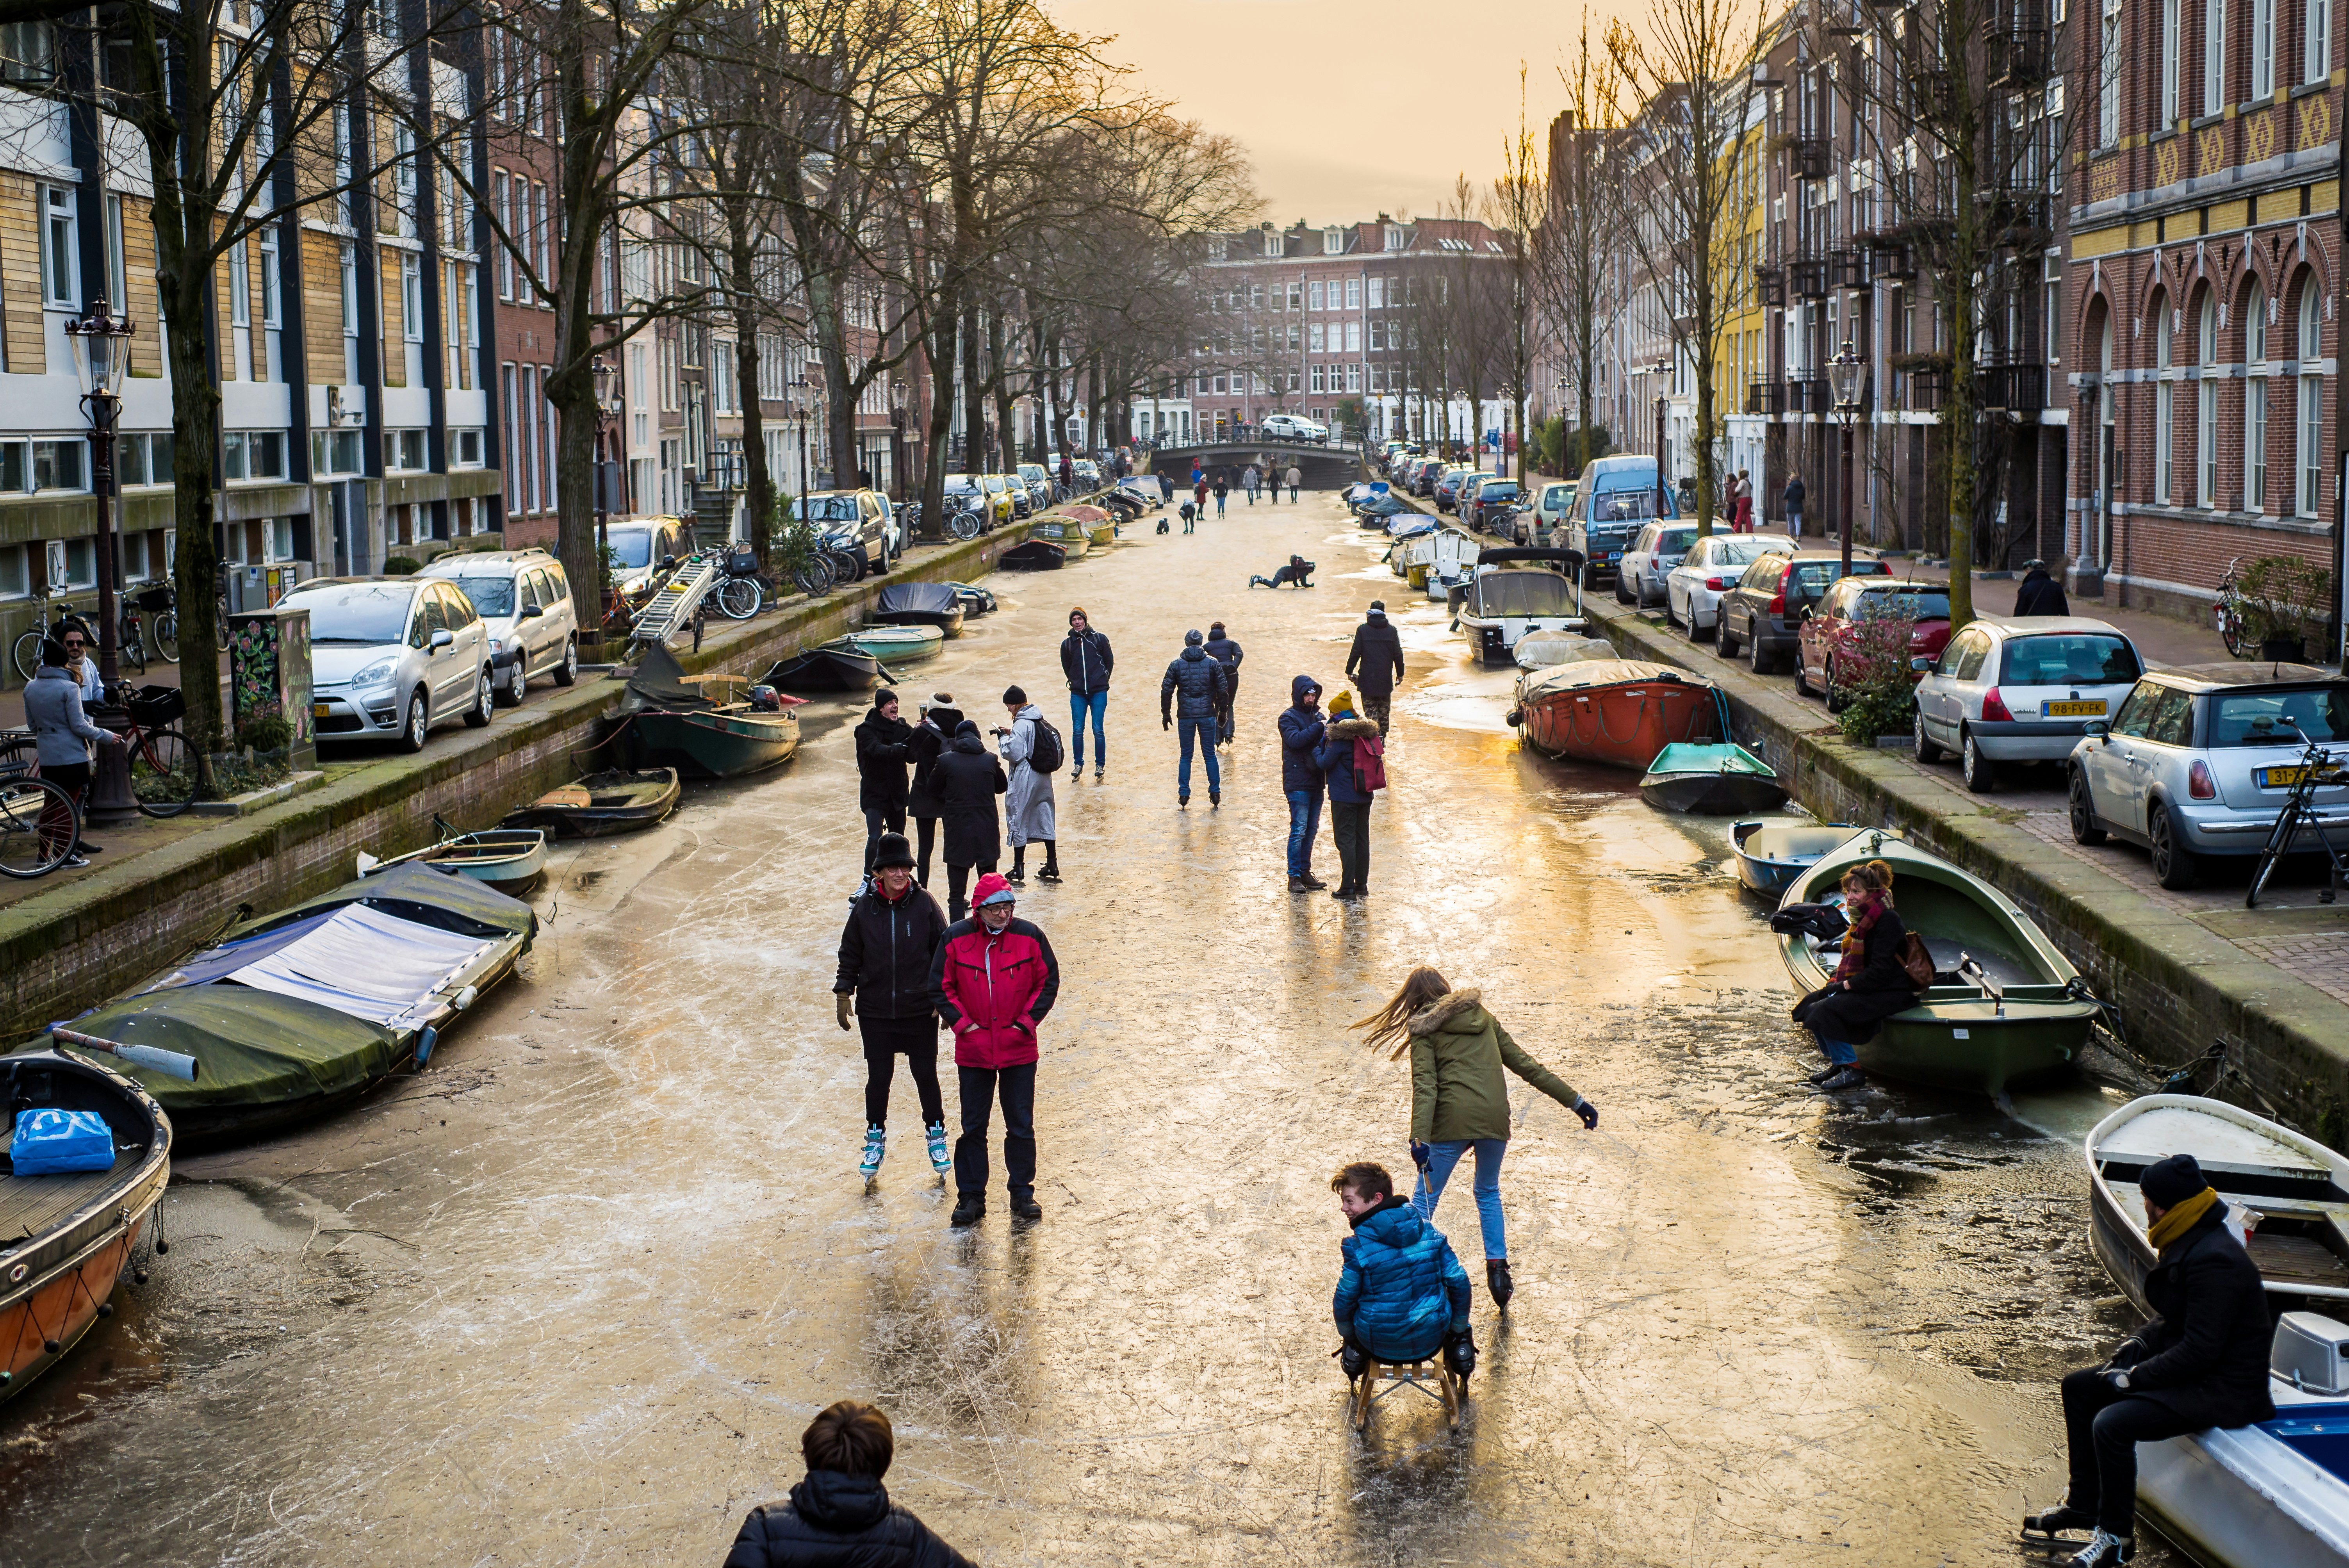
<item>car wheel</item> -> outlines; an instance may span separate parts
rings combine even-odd
[[[1729,631],[1725,614],[1717,610],[1715,630],[1715,650],[1717,656],[1726,660],[1734,660],[1738,654],[1738,644]]]
[[[1831,715],[1843,713],[1849,706],[1849,696],[1839,688],[1836,680],[1833,663],[1831,658],[1823,670],[1823,684],[1826,707]]]
[[[2075,767],[2069,770],[2067,791],[2067,809],[2071,833],[2076,843],[2091,846],[2104,843],[2107,837],[2106,830],[2099,825],[2094,812],[2092,797],[2084,772]]]
[[[574,684],[577,676],[579,661],[575,636],[567,638],[563,660],[553,673],[555,683],[560,686],[569,686]]]
[[[1704,634],[1700,628],[1693,599],[1689,605],[1685,626],[1685,634],[1689,642],[1693,645],[1702,643],[1704,639]]]
[[[1668,590],[1665,597],[1664,607],[1664,615],[1668,626],[1677,628],[1680,624],[1675,603]]]
[[[1802,645],[1798,639],[1794,656],[1794,686],[1798,696],[1808,696],[1816,695],[1809,681],[1806,657]]]
[[[1629,605],[1636,603],[1633,595],[1627,591],[1626,580],[1628,576],[1628,573],[1619,573],[1615,589],[1615,597],[1619,603]]]
[[[1968,789],[1975,793],[1989,793],[1995,788],[1997,766],[1995,762],[1982,754],[1971,731],[1968,729],[1961,732],[1961,748],[1960,763],[1961,779]]]
[[[518,657],[509,667],[502,686],[497,694],[497,701],[504,706],[518,707],[525,700],[527,688],[527,654]]]
[[[2180,842],[2168,810],[2158,804],[2152,808],[2148,825],[2152,868],[2159,884],[2168,891],[2185,891],[2196,886],[2199,869],[2198,857]]]
[[[1941,748],[1930,740],[1921,712],[1913,717],[1913,742],[1915,758],[1920,763],[1930,764],[1940,760],[1945,754]]]
[[[1749,662],[1752,671],[1758,676],[1775,673],[1777,662],[1775,655],[1766,651],[1760,636],[1757,623],[1749,626]]]
[[[491,670],[485,665],[477,675],[475,698],[463,716],[468,727],[481,727],[491,723],[494,715],[495,695]]]
[[[423,748],[429,727],[429,700],[424,690],[419,686],[409,697],[400,741],[400,749],[409,753],[419,752]]]

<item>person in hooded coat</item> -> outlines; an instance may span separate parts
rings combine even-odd
[[[906,808],[918,829],[917,881],[926,888],[939,820],[943,807],[936,789],[936,766],[963,718],[950,693],[937,692],[923,705],[922,722],[915,727],[907,748],[911,769]]]
[[[1003,702],[1012,722],[994,731],[1008,780],[1005,805],[1006,832],[1014,858],[1006,880],[1015,885],[1025,883],[1025,850],[1031,841],[1043,844],[1045,860],[1038,874],[1042,882],[1056,882],[1061,880],[1057,860],[1053,774],[1039,770],[1031,762],[1037,748],[1037,723],[1044,718],[1040,707],[1028,701],[1024,689],[1015,685],[1005,691]]]
[[[1340,857],[1341,878],[1332,898],[1349,902],[1366,896],[1370,851],[1368,823],[1374,793],[1364,787],[1356,767],[1356,741],[1378,737],[1377,725],[1354,712],[1350,696],[1342,691],[1331,699],[1322,742],[1315,753],[1315,760],[1323,771],[1334,840]]]
[[[875,695],[874,706],[853,732],[859,775],[859,803],[868,829],[863,867],[868,877],[873,870],[875,847],[884,832],[902,834],[905,826],[909,798],[908,769],[914,730],[900,716],[900,700],[897,692],[885,688]]]
[[[992,872],[999,857],[1001,841],[994,797],[1006,793],[1009,784],[1000,761],[987,749],[976,722],[965,718],[958,723],[947,749],[941,756],[932,775],[940,802],[944,856],[948,872],[950,916],[958,921],[968,913],[966,892],[972,871]]]
[[[882,1480],[894,1457],[894,1432],[886,1415],[871,1405],[843,1399],[818,1413],[800,1439],[808,1474],[791,1490],[788,1502],[761,1504],[748,1514],[723,1568],[974,1568],[972,1562],[938,1536],[908,1510],[891,1501]]]
[[[1185,648],[1169,665],[1162,681],[1162,728],[1172,728],[1180,720],[1181,758],[1178,771],[1178,805],[1188,805],[1195,741],[1205,755],[1211,805],[1220,805],[1220,766],[1216,748],[1226,686],[1224,665],[1206,654],[1202,634],[1194,628],[1185,633]]]
[[[2017,616],[2069,616],[2068,600],[2062,586],[2053,579],[2044,560],[2033,559],[2026,563],[2025,575],[2018,587],[2013,614]]]
[[[1340,1169],[1330,1182],[1352,1233],[1341,1242],[1341,1273],[1332,1298],[1333,1317],[1341,1339],[1340,1366],[1350,1380],[1361,1376],[1371,1357],[1391,1364],[1423,1360],[1442,1349],[1453,1372],[1464,1377],[1474,1370],[1475,1350],[1470,1318],[1473,1287],[1446,1238],[1411,1201],[1394,1194],[1391,1175],[1378,1163],[1358,1162]]]
[[[1224,666],[1225,685],[1220,718],[1220,737],[1223,743],[1228,744],[1235,738],[1235,710],[1239,666],[1245,655],[1240,645],[1227,635],[1223,622],[1211,624],[1204,651]]]
[[[1300,675],[1292,679],[1292,703],[1277,717],[1283,748],[1282,788],[1290,810],[1287,856],[1290,892],[1323,890],[1328,885],[1311,874],[1310,861],[1326,797],[1325,774],[1317,758],[1326,734],[1326,722],[1320,711],[1320,686],[1310,677]]]
[[[1388,733],[1392,696],[1405,669],[1398,629],[1388,620],[1382,601],[1372,601],[1363,624],[1356,628],[1344,674],[1356,680],[1365,716],[1375,723],[1381,738]]]

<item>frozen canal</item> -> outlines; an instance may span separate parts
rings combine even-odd
[[[7,1408],[0,1446],[0,1563],[716,1563],[747,1509],[798,1480],[801,1428],[834,1398],[873,1398],[898,1425],[893,1493],[988,1563],[1912,1563],[2012,1562],[2022,1505],[2061,1494],[2056,1377],[2134,1325],[2087,1247],[2077,1136],[2116,1093],[2085,1083],[2013,1108],[1910,1091],[1817,1099],[1763,915],[1727,872],[1725,826],[1653,814],[1623,776],[1522,754],[1502,724],[1508,678],[1466,666],[1439,608],[1413,603],[1334,503],[1247,508],[1189,536],[1140,537],[1060,573],[992,579],[1005,606],[909,677],[911,693],[949,689],[984,727],[1014,681],[1065,724],[1056,647],[1073,603],[1115,643],[1108,782],[1058,780],[1064,885],[1029,884],[1019,907],[1053,937],[1065,974],[1039,1078],[1041,1223],[1015,1230],[998,1188],[983,1225],[954,1233],[900,1073],[889,1161],[870,1195],[856,1176],[863,1059],[832,1016],[833,955],[862,842],[846,699],[812,704],[797,760],[744,786],[699,787],[661,830],[564,853],[537,902],[549,923],[523,973],[441,1047],[430,1072],[299,1137],[182,1163],[166,1213],[172,1251],[70,1362]],[[1475,1278],[1482,1364],[1461,1435],[1406,1393],[1382,1403],[1367,1441],[1344,1426],[1329,1303],[1342,1229],[1327,1177],[1353,1158],[1408,1169],[1409,1066],[1369,1057],[1347,1027],[1424,960],[1484,996],[1519,1040],[1601,1107],[1601,1131],[1522,1091],[1505,1181],[1518,1293],[1504,1323],[1485,1298],[1466,1175],[1438,1214]],[[1371,899],[1358,907],[1285,891],[1276,715],[1297,672],[1339,690],[1350,632],[1374,596],[1398,610],[1412,665],[1372,830]],[[1247,651],[1223,809],[1178,810],[1156,686],[1185,630],[1220,617]],[[1321,563],[1310,592],[1245,588],[1294,551]],[[1337,880],[1326,822],[1316,869]]]

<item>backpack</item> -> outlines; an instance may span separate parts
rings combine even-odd
[[[1066,759],[1063,743],[1056,729],[1046,720],[1040,717],[1030,721],[1034,729],[1034,739],[1029,764],[1037,772],[1050,775],[1057,772]]]
[[[1387,779],[1382,758],[1382,738],[1376,736],[1356,738],[1353,746],[1353,763],[1358,787],[1367,793],[1374,793],[1387,787]]]

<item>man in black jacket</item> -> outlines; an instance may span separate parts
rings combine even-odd
[[[1364,623],[1356,631],[1344,673],[1355,679],[1364,715],[1375,722],[1382,738],[1388,732],[1392,693],[1405,671],[1398,631],[1386,617],[1383,601],[1372,601]]]
[[[943,804],[939,795],[936,771],[938,761],[963,719],[950,693],[936,692],[923,707],[922,722],[915,727],[908,750],[912,771],[907,798],[908,811],[917,826],[917,880],[926,889]]]
[[[1061,645],[1061,658],[1071,696],[1071,720],[1068,738],[1072,782],[1081,779],[1084,756],[1084,727],[1090,714],[1094,736],[1097,783],[1105,772],[1106,744],[1103,727],[1107,697],[1114,660],[1109,639],[1091,626],[1087,614],[1081,606],[1071,609],[1069,619],[1070,630]]]
[[[968,912],[965,896],[970,874],[993,871],[999,858],[1002,836],[995,798],[1007,792],[1009,783],[999,758],[987,749],[975,721],[962,719],[930,775],[940,804],[944,857],[947,864],[951,917],[959,921]]]
[[[1206,654],[1200,631],[1186,630],[1183,652],[1168,666],[1161,685],[1162,728],[1172,728],[1180,717],[1181,760],[1178,770],[1178,805],[1188,805],[1195,740],[1205,756],[1211,805],[1220,805],[1220,770],[1216,749],[1221,711],[1226,691],[1224,665]]]
[[[837,1021],[844,1032],[854,1016],[861,1028],[867,1069],[865,1143],[860,1171],[868,1181],[876,1173],[885,1151],[885,1126],[895,1057],[904,1055],[916,1088],[934,1169],[942,1175],[950,1166],[936,1064],[937,1024],[928,982],[932,958],[948,923],[936,899],[913,882],[914,857],[902,833],[880,834],[872,881],[852,905],[840,944],[834,991]]]
[[[1222,622],[1211,624],[1205,647],[1206,654],[1224,666],[1225,685],[1220,719],[1220,738],[1223,744],[1229,744],[1235,738],[1235,710],[1239,666],[1245,655],[1239,645],[1228,636]]]
[[[864,867],[868,875],[873,871],[876,842],[885,832],[902,834],[905,825],[908,794],[908,768],[914,728],[901,718],[898,695],[886,687],[876,695],[874,706],[853,733],[858,767],[860,805],[868,829]]]
[[[2025,1519],[2024,1530],[2045,1534],[2092,1529],[2090,1542],[2070,1561],[2085,1568],[2116,1568],[2131,1558],[2137,1485],[2136,1445],[2202,1430],[2251,1425],[2275,1417],[2267,1381],[2273,1324],[2258,1270],[2224,1221],[2224,1206],[2191,1156],[2179,1153],[2146,1168],[2138,1180],[2158,1261],[2145,1280],[2144,1295],[2157,1315],[2100,1367],[2072,1372],[2062,1382],[2071,1472],[2064,1503]]]
[[[868,1404],[844,1399],[822,1410],[802,1434],[802,1451],[809,1471],[783,1504],[760,1504],[747,1517],[723,1568],[976,1568],[974,1564],[905,1508],[891,1502],[882,1480],[894,1457],[894,1432],[885,1413]]]
[[[2069,616],[2068,601],[2064,590],[2051,576],[2044,561],[2034,559],[2025,563],[2025,577],[2019,585],[2013,613],[2017,616]]]

